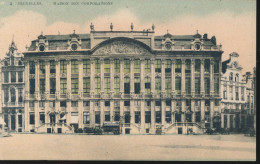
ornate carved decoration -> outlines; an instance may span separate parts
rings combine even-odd
[[[94,55],[103,55],[120,54],[137,55],[145,55],[149,54],[148,50],[145,49],[136,44],[125,41],[115,41],[115,42],[105,45],[96,50],[93,54]]]

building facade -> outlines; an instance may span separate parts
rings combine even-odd
[[[192,131],[199,134],[206,127],[220,127],[220,96],[221,58],[222,52],[221,45],[216,45],[216,37],[208,38],[206,33],[202,36],[198,33],[194,35],[172,35],[168,33],[163,36],[154,36],[154,25],[151,30],[135,31],[131,25],[131,31],[113,31],[112,23],[110,31],[95,31],[92,24],[90,34],[78,34],[74,33],[70,35],[40,35],[37,40],[33,40],[28,50],[24,53],[25,73],[25,131],[65,133],[70,133],[77,129],[83,129],[87,127],[101,128],[110,124],[119,124],[122,134],[155,134],[158,129],[167,134],[185,134]]]
[[[244,76],[242,73],[242,67],[239,65],[238,60],[239,54],[235,52],[230,54],[230,58],[222,63],[222,72],[223,74],[221,78],[222,93],[221,110],[221,128],[226,128],[232,131],[237,131],[239,132],[249,130],[247,129],[254,126],[254,118],[255,114],[254,103],[254,80],[252,74],[248,71]]]
[[[23,100],[24,94],[24,73],[23,54],[19,53],[15,44],[13,40],[10,46],[9,50],[5,57],[1,62],[1,99],[2,103],[1,113],[0,111],[2,118],[3,118],[8,131],[20,132],[24,131],[24,98]]]

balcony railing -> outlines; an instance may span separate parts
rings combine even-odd
[[[23,102],[6,102],[2,105],[5,107],[23,107],[24,106]]]

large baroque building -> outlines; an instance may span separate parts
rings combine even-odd
[[[254,128],[255,114],[256,116],[255,109],[255,94],[254,96],[255,90],[255,83],[254,85],[255,80],[254,76],[248,71],[244,76],[242,73],[242,68],[240,64],[239,66],[238,60],[239,54],[235,52],[229,54],[230,58],[222,63],[222,70],[221,85],[222,90],[221,113],[221,128],[226,128],[235,131],[245,131],[250,128]]]
[[[14,42],[13,40],[10,46],[9,50],[6,54],[5,58],[1,61],[1,102],[0,118],[1,117],[3,118],[8,131],[20,132],[24,131],[24,98],[23,100],[24,94],[24,71],[23,58],[23,54],[18,52],[17,48]]]
[[[120,124],[122,134],[155,134],[158,128],[165,134],[185,134],[192,131],[200,134],[205,127],[220,127],[220,100],[221,58],[222,54],[221,45],[217,45],[215,36],[208,38],[207,33],[202,36],[198,33],[191,35],[172,35],[168,33],[162,36],[154,36],[154,25],[151,30],[134,31],[132,25],[130,31],[113,31],[112,23],[109,31],[95,31],[92,24],[90,34],[79,34],[73,33],[69,35],[40,35],[37,39],[32,41],[30,46],[24,54],[25,72],[25,131],[65,133],[70,133],[76,129],[88,127],[100,128],[115,124]]]

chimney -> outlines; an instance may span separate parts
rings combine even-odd
[[[206,32],[203,36],[204,39],[208,39],[207,36]]]

